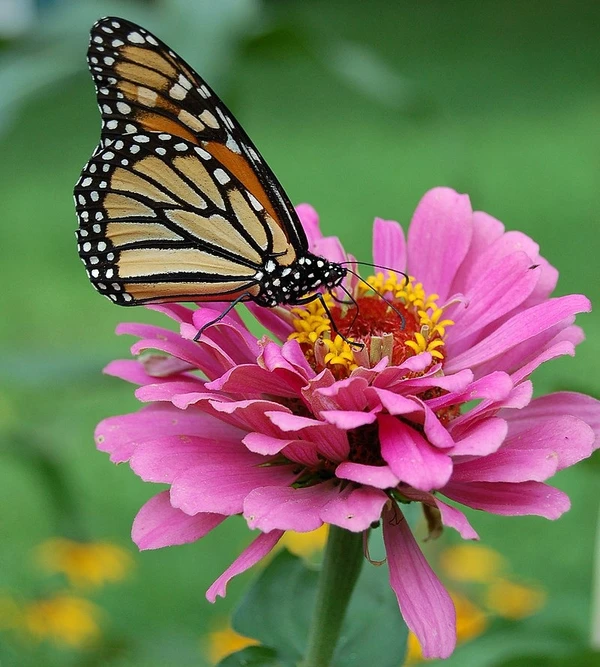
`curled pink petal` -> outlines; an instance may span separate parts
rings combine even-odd
[[[232,564],[208,589],[206,595],[208,601],[214,603],[218,596],[225,598],[227,585],[232,578],[244,572],[249,569],[267,555],[272,550],[284,533],[284,531],[279,531],[275,530],[269,533],[261,533],[240,555]]]
[[[406,268],[406,245],[403,231],[401,226],[396,221],[390,221],[379,218],[375,218],[373,229],[373,260],[376,267],[389,267],[400,272],[404,272]]]
[[[403,515],[396,506],[383,512],[383,532],[390,577],[390,584],[396,595],[401,613],[410,630],[417,636],[425,658],[447,658],[453,651],[456,644],[456,613],[450,596],[432,570],[418,546]]]
[[[150,499],[139,511],[134,521],[132,529],[132,538],[135,544],[142,550],[154,549],[193,542],[201,538],[222,522],[227,517],[216,514],[199,514],[195,516],[190,516],[171,506],[168,491],[164,491]]]

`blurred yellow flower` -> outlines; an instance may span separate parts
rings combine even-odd
[[[219,628],[209,634],[208,641],[208,647],[207,651],[209,660],[212,664],[216,664],[229,655],[245,648],[248,646],[259,644],[256,640],[241,635],[234,631],[227,623],[223,623]]]
[[[88,600],[65,593],[50,598],[42,599],[27,604],[23,610],[23,624],[27,632],[34,638],[38,640],[49,640],[56,644],[73,648],[82,648],[94,642],[100,636],[99,619],[101,610]]]
[[[309,558],[324,549],[327,540],[328,532],[328,527],[325,523],[321,528],[307,533],[300,533],[292,531],[286,531],[279,543],[280,546],[285,547],[292,553],[300,557]]]
[[[486,594],[486,603],[488,608],[504,618],[518,620],[531,615],[536,612],[544,605],[546,598],[545,592],[539,586],[530,586],[508,580],[500,577],[488,587]]]
[[[46,541],[37,548],[37,559],[42,568],[49,572],[56,573],[63,573],[68,579],[71,585],[80,588],[90,588],[99,587],[109,582],[116,582],[123,579],[128,575],[133,563],[131,554],[117,545],[106,542],[78,542],[64,538],[55,538]]]
[[[22,621],[21,617],[22,613],[16,601],[11,597],[7,595],[2,595],[0,598],[0,631],[11,630],[18,628],[21,625]]]
[[[467,544],[460,544],[445,549],[439,556],[439,563],[445,575],[455,581],[466,582],[487,583],[495,579],[506,566],[505,560],[499,553],[492,549],[481,545]]]

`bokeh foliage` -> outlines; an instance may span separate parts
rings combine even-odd
[[[129,527],[137,509],[155,490],[93,449],[93,426],[105,416],[137,409],[130,387],[101,375],[101,367],[113,358],[127,356],[128,341],[113,336],[114,325],[122,319],[165,322],[152,312],[119,309],[92,292],[75,251],[72,187],[97,140],[99,123],[91,82],[85,71],[85,51],[90,23],[104,14],[122,15],[155,30],[211,82],[246,128],[295,202],[308,201],[318,209],[325,233],[338,234],[353,253],[369,261],[370,227],[374,215],[407,223],[420,196],[431,187],[444,184],[471,195],[473,206],[532,236],[561,274],[557,293],[583,292],[598,303],[600,176],[599,4],[590,0],[576,3],[507,0],[502,3],[435,0],[424,2],[277,0],[166,0],[151,3],[65,0],[47,6],[31,32],[2,45],[0,52],[0,242],[3,281],[0,427],[2,435],[0,589],[28,598],[43,594],[47,584],[33,573],[29,551],[43,539],[58,534],[128,543]],[[556,524],[533,518],[471,517],[484,540],[506,555],[519,575],[536,579],[549,591],[544,611],[520,624],[497,624],[487,635],[458,651],[452,665],[494,665],[516,656],[584,650],[588,635],[593,544],[598,501],[598,458],[559,475],[555,483],[571,495],[574,509]],[[233,582],[228,599],[212,608],[202,597],[205,589],[249,539],[242,521],[233,519],[198,544],[136,555],[136,575],[123,585],[106,588],[95,598],[107,611],[104,646],[86,655],[87,665],[202,665],[201,641],[219,616],[225,616],[249,579]],[[598,395],[600,364],[600,317],[595,313],[579,318],[588,336],[575,358],[555,361],[535,375],[536,391],[575,390]],[[41,645],[34,649],[15,641],[0,648],[2,664],[82,664],[80,655]]]

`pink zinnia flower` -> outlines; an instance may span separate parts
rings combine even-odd
[[[573,323],[575,314],[591,310],[587,299],[580,295],[549,298],[558,277],[532,240],[518,232],[505,232],[502,224],[485,213],[472,211],[468,197],[440,187],[426,194],[413,216],[407,243],[398,223],[376,219],[374,231],[374,263],[408,272],[411,281],[389,272],[371,277],[368,282],[394,304],[394,311],[375,292],[353,278],[346,283],[359,309],[331,300],[331,310],[340,330],[366,346],[361,350],[351,348],[341,337],[328,338],[329,322],[320,306],[270,310],[252,307],[253,312],[280,342],[254,338],[234,312],[204,332],[199,344],[192,340],[198,329],[221,313],[221,303],[193,311],[180,305],[154,306],[180,324],[180,333],[148,325],[122,324],[117,331],[141,337],[131,351],[159,350],[165,355],[111,363],[105,371],[140,385],[136,397],[150,404],[136,413],[107,419],[97,427],[97,445],[116,462],[129,461],[133,471],[146,481],[170,484],[170,488],[154,497],[140,511],[133,525],[133,539],[142,550],[196,541],[229,516],[241,513],[258,537],[206,592],[209,601],[224,595],[228,581],[263,558],[287,530],[311,531],[325,523],[363,532],[381,520],[391,583],[407,625],[418,636],[425,657],[448,657],[455,645],[455,612],[450,597],[426,561],[402,513],[401,504],[421,502],[432,534],[449,525],[467,540],[478,536],[457,504],[501,515],[538,515],[554,520],[570,507],[566,494],[543,483],[557,471],[589,456],[599,443],[600,413],[598,400],[566,391],[533,399],[530,375],[542,362],[573,352],[584,335]],[[315,211],[305,205],[298,208],[314,252],[336,262],[347,259],[338,239],[321,236]]]

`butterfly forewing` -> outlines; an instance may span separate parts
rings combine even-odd
[[[188,65],[156,37],[144,29],[120,18],[105,18],[92,27],[88,60],[96,87],[103,124],[101,142],[75,189],[82,230],[108,247],[115,246],[116,222],[101,225],[99,233],[93,232],[97,216],[118,217],[119,237],[144,248],[203,250],[256,271],[275,255],[279,264],[291,264],[308,249],[306,237],[293,208],[277,180],[239,124],[208,85]],[[128,292],[121,265],[124,250],[116,250],[113,260],[103,260],[107,270],[117,274],[114,282],[121,286],[123,297],[109,291],[120,304],[175,299],[170,284],[180,274],[164,270],[155,275],[156,292]],[[196,293],[182,292],[178,295],[203,301],[213,297],[205,282],[215,285],[222,272],[215,272],[212,282],[186,270],[202,283]],[[93,256],[80,251],[93,281],[98,281],[102,266],[90,266]],[[96,190],[86,183],[108,165],[110,177],[98,182]],[[177,152],[178,143],[196,162],[187,164]],[[232,239],[229,246],[222,241],[230,232]],[[84,236],[82,249],[92,242]],[[160,254],[151,263],[156,269]],[[205,223],[197,222],[201,211]],[[174,238],[186,229],[182,239]],[[187,268],[193,256],[188,252]],[[117,157],[105,159],[106,152]],[[202,209],[200,200],[206,202],[206,209]],[[220,291],[222,297],[233,293]]]

